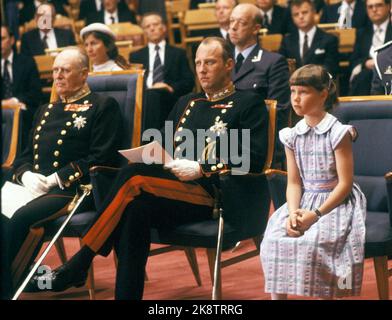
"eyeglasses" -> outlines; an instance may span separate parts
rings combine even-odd
[[[368,10],[379,9],[385,6],[385,4],[383,3],[378,3],[374,4],[371,4],[366,6]]]

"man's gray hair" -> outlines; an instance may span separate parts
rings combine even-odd
[[[88,70],[89,68],[89,59],[87,54],[85,50],[79,47],[75,46],[69,46],[62,50],[60,54],[67,54],[68,52],[76,55],[77,61],[81,69],[87,68]]]

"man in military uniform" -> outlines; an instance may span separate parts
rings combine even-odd
[[[392,40],[375,50],[375,65],[372,83],[371,92],[372,95],[392,95]]]
[[[37,111],[30,134],[28,145],[19,158],[14,163],[13,181],[22,185],[37,198],[18,209],[11,219],[3,221],[5,247],[8,251],[8,270],[3,277],[13,282],[14,288],[19,285],[29,266],[38,252],[42,243],[44,232],[44,223],[67,213],[67,208],[78,189],[78,185],[89,183],[89,168],[96,165],[117,165],[118,158],[117,151],[120,145],[121,133],[121,114],[118,104],[113,98],[100,96],[91,92],[86,83],[89,65],[88,58],[79,48],[70,47],[59,54],[54,61],[53,74],[55,89],[60,98],[57,102],[44,105]],[[86,204],[88,208],[93,203],[90,199]]]
[[[168,140],[173,141],[174,159],[164,165],[131,164],[123,168],[118,175],[102,207],[98,210],[99,216],[82,240],[85,245],[68,263],[41,279],[51,280],[53,291],[61,291],[73,286],[79,285],[85,281],[88,268],[97,252],[106,256],[114,245],[118,259],[115,295],[115,299],[141,299],[143,295],[145,267],[149,253],[151,226],[168,228],[185,223],[212,219],[212,195],[213,183],[219,183],[219,173],[232,173],[240,171],[245,167],[240,164],[234,164],[233,158],[223,156],[218,145],[223,138],[231,139],[232,129],[250,129],[249,144],[241,149],[246,144],[244,138],[232,143],[242,151],[243,163],[247,163],[249,168],[241,172],[262,172],[267,153],[268,113],[262,98],[250,91],[236,91],[231,80],[231,72],[234,66],[234,62],[230,46],[224,39],[215,37],[203,40],[197,51],[195,63],[199,81],[205,93],[187,95],[180,98],[169,117],[169,122],[175,130]],[[265,212],[265,221],[267,221],[269,197],[265,177],[261,177],[257,188],[250,187],[249,181],[235,198],[240,199],[245,195],[251,194],[255,202],[261,205],[261,213]],[[214,139],[209,136],[201,141],[199,146],[194,148],[194,156],[185,153],[184,144],[189,136],[186,132],[191,132],[195,138],[199,128],[220,139]],[[237,204],[239,209],[235,216],[239,218],[245,209]],[[247,203],[247,210],[251,210],[252,203]],[[36,278],[31,285],[36,285],[40,278]]]

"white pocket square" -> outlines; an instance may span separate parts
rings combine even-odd
[[[326,53],[325,52],[325,49],[323,49],[317,48],[315,51],[316,56],[317,55]]]

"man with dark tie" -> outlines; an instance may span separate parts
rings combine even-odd
[[[366,3],[367,12],[371,23],[365,28],[358,30],[356,36],[356,42],[350,63],[351,65],[351,75],[350,79],[351,85],[351,95],[369,95],[370,93],[374,65],[375,49],[392,40],[392,27],[389,15],[390,15],[391,0],[367,0]]]
[[[135,13],[127,8],[126,6],[119,6],[119,0],[102,0],[102,10],[99,12],[93,12],[87,15],[86,21],[86,25],[97,22],[106,24],[107,25],[124,22],[130,22],[133,24],[137,24],[136,17]]]
[[[336,75],[338,71],[338,38],[323,31],[317,27],[315,17],[316,13],[314,5],[311,0],[292,0],[291,7],[292,18],[297,30],[285,36],[283,40],[279,53],[286,57],[295,59],[297,68],[307,64],[313,64],[324,65],[331,74]]]
[[[268,34],[281,34],[283,35],[289,32],[292,25],[290,14],[289,10],[278,5],[274,4],[274,0],[256,0],[256,4],[260,10],[260,13],[262,17],[262,28],[268,29]]]
[[[22,120],[23,124],[22,141],[23,145],[26,141],[28,132],[32,122],[33,116],[41,100],[41,89],[38,71],[34,59],[28,56],[20,55],[13,51],[15,40],[13,35],[9,30],[7,26],[1,26],[1,57],[1,97],[2,103],[20,103],[22,110]]]
[[[240,4],[234,8],[231,15],[229,32],[231,41],[235,46],[235,67],[232,73],[233,82],[237,89],[244,90],[250,89],[257,92],[266,99],[273,99],[278,101],[279,126],[283,128],[286,125],[290,94],[288,81],[289,79],[289,73],[288,64],[285,57],[277,53],[267,51],[261,48],[258,44],[258,34],[261,27],[262,19],[259,8],[251,4]]]
[[[364,0],[343,0],[343,1],[329,5],[327,5],[324,7],[322,15],[320,19],[320,23],[338,23],[343,26],[344,23],[348,23],[346,17],[348,16],[351,23],[351,27],[356,28],[363,28],[369,23],[369,19],[367,15],[365,4]]]
[[[169,113],[179,97],[192,91],[194,84],[194,76],[190,69],[185,50],[168,45],[165,40],[166,32],[166,28],[161,16],[157,13],[151,13],[143,16],[141,24],[146,36],[148,42],[147,46],[138,51],[131,53],[129,59],[130,63],[138,63],[142,64],[146,70],[145,80],[146,78],[147,93],[145,107],[145,128],[160,128],[163,124]]]
[[[103,0],[81,0],[80,5],[79,16],[79,20],[85,20],[89,14],[96,14],[101,11],[102,11],[102,4]]]
[[[24,1],[20,1],[22,7],[20,11],[20,16],[19,21],[20,25],[22,25],[32,20],[35,16],[35,14],[38,8],[41,4],[53,4],[57,13],[63,16],[67,16],[67,14],[64,6],[67,5],[67,0],[22,0]]]
[[[23,34],[21,40],[21,53],[32,56],[45,54],[45,49],[54,49],[68,46],[75,45],[75,40],[73,32],[71,30],[56,28],[53,27],[56,14],[55,8],[53,4],[42,4],[37,9],[35,16],[38,28],[36,28]]]

